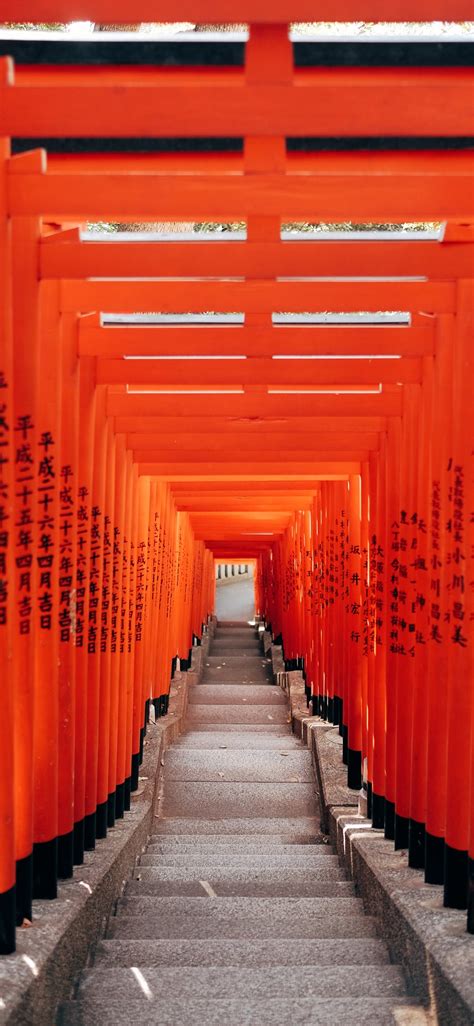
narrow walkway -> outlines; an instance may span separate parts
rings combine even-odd
[[[365,914],[334,853],[319,836],[310,755],[290,733],[285,695],[271,684],[270,664],[260,654],[254,631],[248,626],[223,624],[216,633],[202,683],[191,691],[187,732],[166,754],[161,818],[113,919],[106,939],[98,947],[94,967],[82,973],[76,1000],[63,1007],[61,1026],[102,1026],[134,1023],[179,1026],[190,1023],[202,1026],[259,1026],[304,1023],[328,1026],[396,1023],[413,1026],[425,1021],[424,1013],[407,998],[402,970],[391,964],[374,920]]]

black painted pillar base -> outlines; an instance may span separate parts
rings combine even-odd
[[[145,735],[146,732],[144,727],[143,726],[140,730],[140,734],[139,755],[139,764],[141,764],[143,760],[144,745],[144,741]]]
[[[336,700],[335,698],[328,698],[327,718],[330,723],[335,723],[334,716],[334,704]]]
[[[131,774],[131,791],[134,791],[138,789],[139,777],[139,768],[140,764],[139,753],[137,753],[132,755]]]
[[[73,859],[74,865],[79,865],[83,863],[84,859],[84,818],[74,824],[73,833]]]
[[[0,893],[0,955],[8,955],[13,953],[16,949],[16,906],[15,885],[7,891]]]
[[[113,792],[108,795],[107,804],[107,825],[109,829],[113,828],[115,825],[116,815],[116,811],[115,792]]]
[[[121,819],[124,815],[124,783],[122,783],[117,785],[115,795],[115,813],[116,819]]]
[[[85,850],[95,850],[96,834],[96,814],[95,812],[85,816],[84,821],[84,846]]]
[[[423,869],[425,865],[425,824],[410,818],[409,823],[408,863],[411,868],[419,869]]]
[[[306,702],[308,706],[311,698],[311,688],[309,685],[305,684],[305,692]]]
[[[342,755],[342,760],[344,765],[348,766],[348,729],[346,725],[342,725],[342,731],[340,731],[342,738],[343,742]]]
[[[469,865],[468,852],[455,849],[446,843],[445,848],[444,900],[443,902],[445,907],[457,909],[466,909],[468,905]]]
[[[425,883],[440,885],[444,883],[444,855],[445,843],[443,838],[432,835],[427,832],[425,834]]]
[[[96,839],[104,839],[107,835],[107,800],[97,806],[96,815]]]
[[[74,852],[74,834],[72,830],[71,831],[58,837],[57,847],[58,869],[58,877],[61,879],[67,879],[71,878],[73,874]]]
[[[327,701],[327,697],[328,696],[325,695],[321,696],[321,714],[320,712],[321,717],[326,721],[328,717],[327,712],[328,708]]]
[[[155,718],[159,718],[161,715],[161,704],[160,697],[153,699],[152,702],[155,712]]]
[[[404,817],[396,813],[395,816],[395,831],[394,836],[395,846],[395,850],[408,849],[409,839],[409,821],[408,817]]]
[[[372,824],[375,829],[383,829],[385,824],[385,800],[384,796],[379,795],[374,792],[372,794]]]
[[[24,919],[32,920],[33,880],[33,859],[32,854],[16,862],[16,921],[17,925],[21,925]]]
[[[467,929],[469,933],[474,934],[474,858],[470,858],[469,861],[468,884],[468,906]]]
[[[333,701],[333,721],[334,725],[339,726],[340,722],[341,701],[339,697],[335,694]]]
[[[355,790],[360,790],[362,782],[361,759],[361,751],[358,751],[347,748],[347,764],[348,770],[347,783],[349,788]]]
[[[372,785],[370,782],[367,782],[367,818],[372,819],[373,796],[373,792]]]
[[[33,899],[55,899],[57,895],[58,859],[58,852],[57,839],[55,838],[49,841],[34,844],[33,849]]]
[[[124,786],[124,811],[130,811],[131,801],[131,778],[130,776],[125,779]]]
[[[394,840],[395,836],[395,806],[394,802],[385,799],[385,821],[384,834],[386,839]]]

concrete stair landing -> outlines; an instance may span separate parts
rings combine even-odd
[[[120,1026],[136,1022],[144,1026],[293,1026],[297,1024],[371,1026],[421,1026],[428,1022],[423,1009],[407,993],[402,970],[391,962],[375,920],[366,914],[336,856],[318,830],[317,803],[310,754],[290,732],[286,699],[272,681],[269,662],[262,657],[254,629],[249,626],[220,624],[212,644],[201,683],[191,690],[186,734],[166,752],[161,817],[155,820],[155,831],[128,884],[91,967],[81,974],[74,998],[60,1009],[57,1026]]]

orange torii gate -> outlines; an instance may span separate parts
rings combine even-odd
[[[55,897],[57,877],[66,877],[129,806],[138,773],[150,702],[165,715],[170,679],[178,657],[184,669],[213,609],[214,559],[256,562],[256,607],[283,645],[287,668],[303,668],[312,711],[340,725],[351,788],[367,782],[370,817],[444,893],[447,906],[466,908],[474,854],[472,641],[473,441],[469,431],[472,378],[473,157],[464,144],[472,131],[472,70],[451,59],[420,58],[420,66],[364,65],[350,67],[305,57],[288,35],[288,20],[312,18],[311,3],[241,2],[224,6],[226,19],[252,21],[244,56],[203,68],[184,55],[174,68],[103,58],[105,69],[86,64],[1,60],[0,324],[0,654],[6,679],[0,745],[0,951],[14,950],[15,923],[32,916],[32,897]],[[130,20],[130,4],[97,0],[38,0],[3,0],[4,18]],[[355,232],[352,238],[288,235],[285,223],[316,220],[331,222],[446,221],[443,240]],[[221,238],[155,233],[92,239],[80,229],[92,221],[238,221],[246,232]],[[319,7],[320,18],[394,18],[390,4],[342,0]],[[469,18],[468,5],[398,4],[396,18]],[[215,0],[199,0],[199,20],[219,23],[225,14]],[[159,18],[197,16],[193,5],[159,3]],[[156,4],[138,0],[133,18],[157,18]],[[367,141],[379,137],[384,148],[364,152]]]

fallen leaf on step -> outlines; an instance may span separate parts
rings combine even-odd
[[[227,746],[225,745],[220,745],[219,748],[222,749],[227,749]]]
[[[280,755],[285,757],[288,756],[289,753],[287,752],[280,752]]]
[[[225,777],[224,776],[224,773],[222,772],[218,772],[218,776],[221,778]]]
[[[32,921],[25,917],[22,922],[21,924],[21,928],[28,928],[32,927]]]
[[[269,715],[267,717],[269,720],[273,720],[273,716]]]

